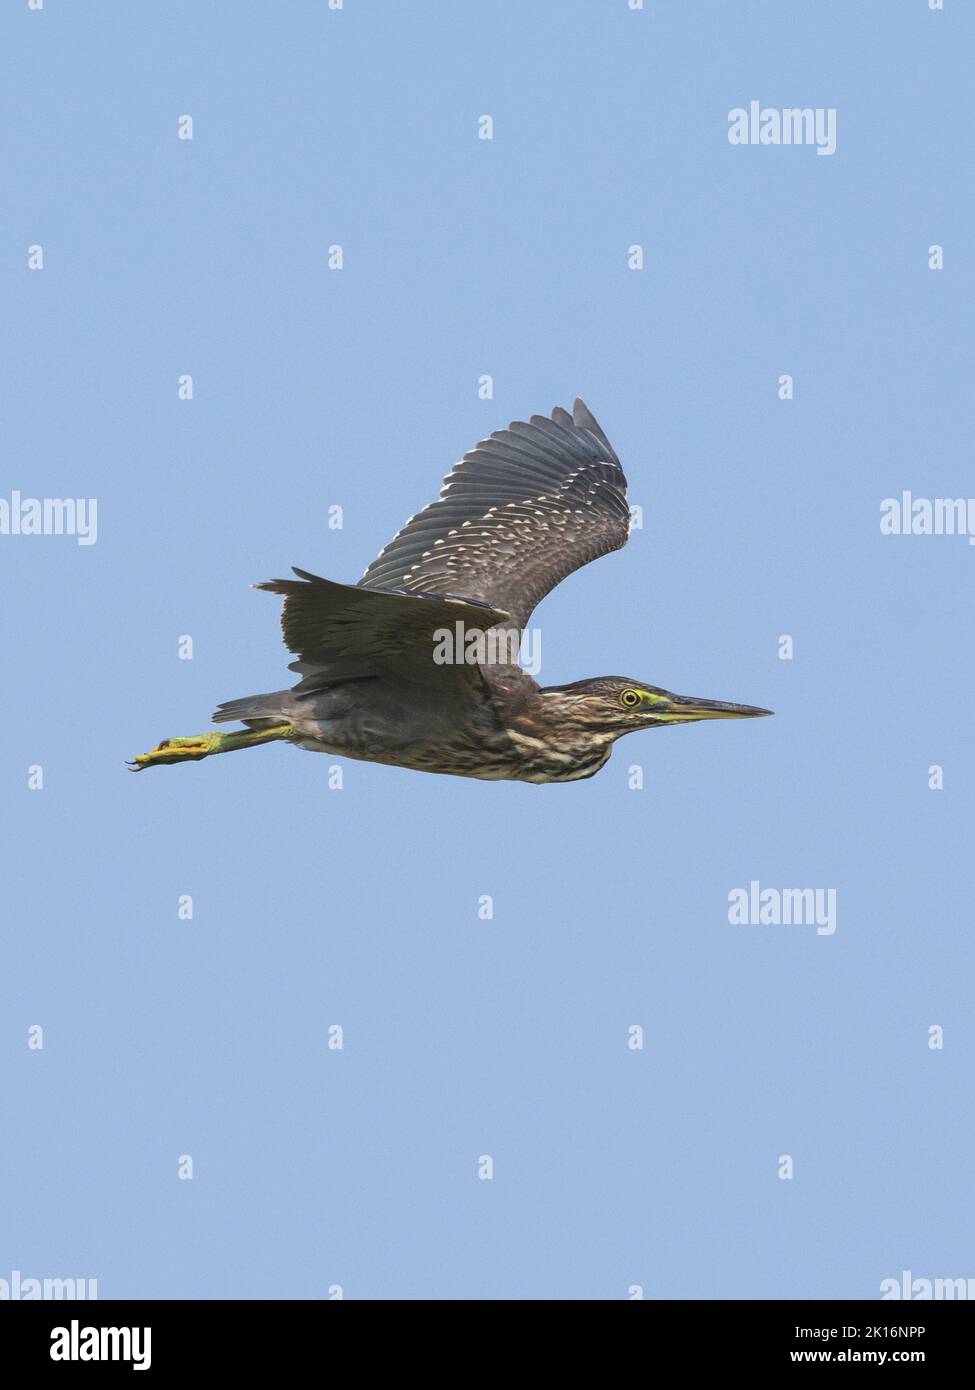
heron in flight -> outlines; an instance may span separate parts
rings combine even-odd
[[[631,678],[608,676],[542,688],[517,662],[518,640],[538,602],[575,569],[626,544],[630,527],[625,475],[607,437],[581,399],[570,413],[561,408],[494,433],[465,455],[444,481],[439,498],[407,522],[355,585],[343,585],[296,568],[293,579],[272,580],[255,587],[283,596],[282,631],[301,679],[293,688],[220,704],[213,722],[243,722],[245,730],[172,738],[134,759],[133,769],[192,761],[273,741],[287,741],[305,749],[435,773],[541,783],[586,779],[604,767],[619,736],[638,730],[711,719],[745,718],[772,713],[766,709],[678,695]]]

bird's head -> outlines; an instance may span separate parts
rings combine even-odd
[[[544,689],[542,694],[553,713],[557,713],[562,723],[590,733],[610,733],[615,737],[641,729],[703,720],[747,718],[772,714],[768,709],[675,694],[660,688],[622,677],[602,677]]]

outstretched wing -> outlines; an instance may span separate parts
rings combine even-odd
[[[630,530],[625,476],[612,446],[582,400],[575,400],[572,415],[558,406],[550,417],[532,416],[530,423],[516,422],[477,444],[446,477],[439,499],[412,518],[367,569],[358,585],[367,589],[396,588],[419,594],[434,592],[472,599],[507,611],[518,626],[524,626],[537,603],[569,574],[589,562],[624,545]]]
[[[318,687],[327,683],[392,673],[411,682],[433,683],[446,694],[446,686],[480,686],[479,668],[462,660],[439,661],[437,652],[444,647],[437,633],[454,632],[456,623],[462,623],[465,631],[484,631],[511,618],[507,612],[460,598],[377,590],[339,584],[295,568],[296,579],[271,580],[254,587],[285,596],[281,620],[285,644],[299,659],[290,666],[306,678],[297,689]]]

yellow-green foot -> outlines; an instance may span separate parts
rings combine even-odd
[[[234,732],[212,732],[199,735],[166,739],[148,753],[136,756],[128,765],[132,771],[140,771],[153,766],[199,760],[218,753],[223,753],[291,737],[293,730],[289,724],[261,730],[241,730]]]
[[[219,746],[226,736],[220,733],[166,739],[148,753],[136,756],[129,766],[136,772],[152,766],[202,759],[217,751],[222,751]]]

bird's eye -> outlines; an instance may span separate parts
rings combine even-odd
[[[621,705],[631,710],[641,703],[641,696],[637,691],[630,689],[623,691],[620,696]]]

